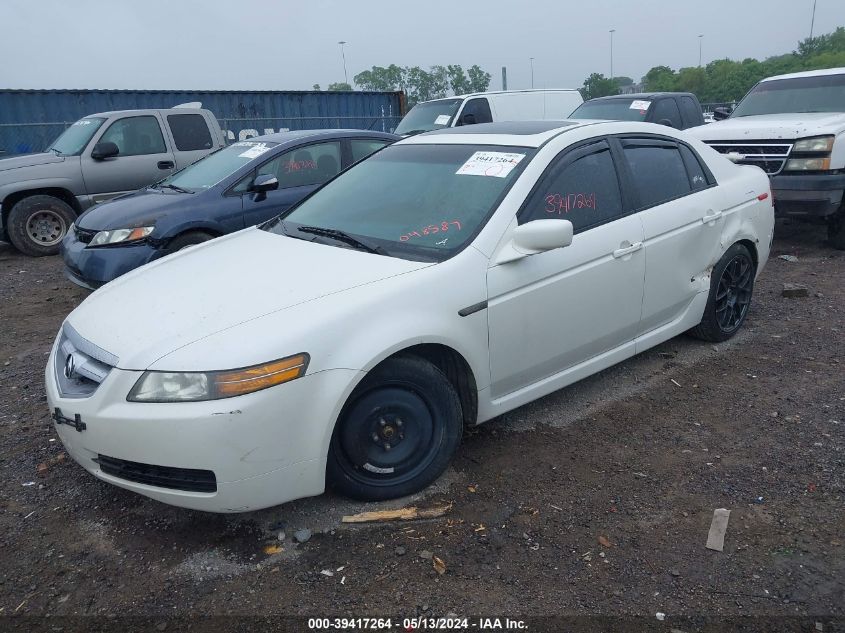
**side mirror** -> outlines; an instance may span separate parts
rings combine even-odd
[[[268,174],[261,174],[255,178],[250,188],[251,192],[255,193],[254,201],[258,202],[266,199],[268,190],[269,191],[278,189],[279,184],[277,179],[274,175]]]
[[[573,224],[567,220],[543,219],[532,221],[516,227],[511,243],[501,252],[496,261],[497,264],[518,260],[524,257],[568,246],[573,242]]]
[[[718,107],[713,110],[713,118],[718,121],[726,119],[731,115],[732,109],[725,107]]]
[[[91,158],[95,160],[103,160],[117,156],[119,153],[119,148],[114,142],[99,142],[94,147],[91,153]]]
[[[673,128],[675,127],[671,121],[671,120],[665,118],[657,121],[657,124],[662,125]]]
[[[460,123],[462,125],[473,125],[477,123],[476,116],[472,113],[466,113],[461,116]]]

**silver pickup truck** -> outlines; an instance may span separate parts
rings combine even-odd
[[[69,126],[45,152],[0,159],[0,240],[9,240],[19,251],[32,256],[57,254],[63,237],[77,216],[90,206],[149,185],[188,165],[225,144],[225,136],[213,114],[206,109],[178,107],[169,109],[114,111],[87,116]]]

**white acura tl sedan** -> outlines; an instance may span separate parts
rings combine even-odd
[[[667,127],[641,123],[565,121],[482,124],[425,134],[403,140],[358,163],[276,220],[189,249],[126,275],[96,291],[68,316],[57,337],[46,370],[47,397],[59,436],[74,459],[99,479],[171,504],[215,512],[242,512],[322,493],[328,484],[345,495],[373,500],[399,497],[424,488],[443,472],[458,447],[464,426],[483,422],[619,362],[685,331],[714,342],[732,337],[747,316],[754,283],[768,257],[774,227],[768,177],[756,167],[737,166],[698,141]]]

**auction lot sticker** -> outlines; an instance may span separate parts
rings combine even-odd
[[[265,143],[261,142],[254,143],[250,142],[240,142],[235,145],[250,148],[238,155],[240,157],[252,159],[256,158],[270,149]]]
[[[477,151],[455,172],[458,175],[474,175],[504,178],[512,171],[525,156],[524,154],[483,151]]]

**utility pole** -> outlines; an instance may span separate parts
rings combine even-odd
[[[501,70],[502,74],[502,89],[503,91],[507,91],[507,70],[506,66],[503,66]]]
[[[701,34],[698,36],[699,40],[699,59],[698,66],[701,67],[702,63],[702,41],[704,36],[705,35]]]
[[[530,58],[531,72],[531,87],[533,90],[534,86],[534,66],[533,61],[534,63],[534,58],[532,57]]]
[[[345,57],[344,46],[347,42],[345,41],[339,41],[338,44],[340,45],[343,63],[345,83],[348,85],[349,84]]]
[[[810,34],[810,39],[814,38],[813,37],[814,29],[814,25],[816,9],[817,0],[814,0],[813,5]]]
[[[610,79],[612,80],[614,76],[613,65],[613,40],[615,29],[612,29],[609,31],[610,35]]]

